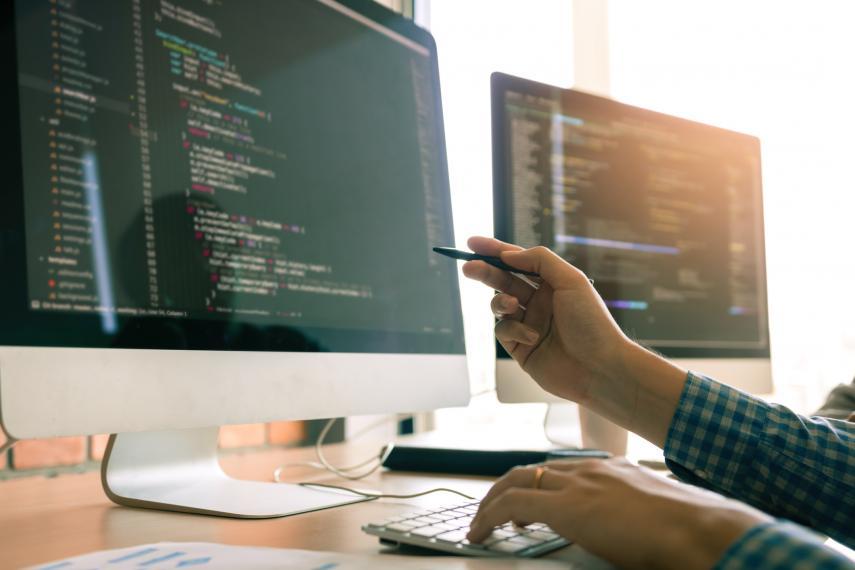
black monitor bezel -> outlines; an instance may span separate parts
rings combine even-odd
[[[4,108],[15,110],[6,116],[6,127],[0,139],[0,166],[4,174],[4,184],[0,194],[0,331],[0,346],[16,346],[97,348],[166,349],[260,351],[282,351],[281,344],[274,344],[263,334],[242,338],[239,344],[217,343],[217,347],[194,345],[177,347],[168,342],[162,343],[155,339],[117,343],[118,336],[104,332],[99,314],[73,314],[30,310],[28,298],[21,135],[15,14],[15,1],[0,5],[0,63],[7,79],[0,100]],[[449,343],[451,350],[437,350],[426,334],[338,329],[323,329],[324,333],[335,341],[332,349],[308,342],[289,345],[285,352],[318,351],[373,353],[464,353],[462,316],[458,286],[454,288],[452,302],[455,308],[454,335],[459,337]],[[449,195],[447,215],[451,219],[450,191],[436,43],[432,35],[406,18],[372,0],[335,0],[341,5],[419,44],[428,50],[432,71],[431,79],[437,93],[435,110],[439,160],[439,181]],[[154,326],[174,322],[170,317],[128,317],[117,315],[119,331],[128,326]],[[222,336],[215,320],[185,319],[200,331]],[[301,327],[300,332],[310,338],[315,329]],[[457,283],[456,271],[452,279]]]
[[[757,137],[626,104],[604,97],[569,88],[563,88],[495,71],[491,77],[492,174],[493,178],[493,200],[494,234],[497,239],[513,243],[514,239],[510,217],[511,207],[511,191],[508,173],[508,150],[504,104],[508,91],[561,100],[562,108],[590,108],[605,111],[620,109],[622,114],[634,114],[648,121],[654,121],[680,129],[697,129],[750,148],[760,157],[760,142]],[[672,346],[664,344],[650,344],[651,348],[665,356],[675,358],[770,358],[770,352],[764,222],[762,183],[758,198],[761,211],[759,218],[759,252],[762,274],[760,280],[762,305],[761,334],[765,334],[765,346],[757,348],[723,348]],[[501,358],[511,358],[497,341],[497,355]]]

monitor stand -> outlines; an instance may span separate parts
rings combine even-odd
[[[544,422],[544,434],[550,442],[567,448],[580,447],[607,451],[616,456],[626,456],[628,435],[625,429],[613,423],[583,407],[573,403],[559,403],[553,402],[548,404]]]
[[[549,442],[563,448],[583,448],[578,405],[570,402],[562,403],[553,402],[547,404],[543,425],[544,433]]]
[[[120,505],[239,518],[267,518],[287,516],[369,500],[333,490],[311,489],[294,484],[237,480],[225,475],[218,461],[218,427],[207,428],[114,434],[110,436],[102,465],[101,476],[103,488],[110,499]]]

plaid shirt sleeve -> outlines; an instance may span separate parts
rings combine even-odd
[[[729,548],[715,566],[713,570],[743,570],[747,568],[769,570],[839,570],[855,568],[855,563],[842,554],[824,547],[821,538],[800,526],[783,521],[759,524],[747,532]]]
[[[744,501],[776,516],[792,520],[817,530],[850,547],[855,547],[855,424],[839,420],[800,416],[782,406],[772,404],[690,372],[670,427],[665,447],[666,461],[673,472],[683,480]],[[770,528],[757,536],[755,544],[773,545]],[[783,538],[793,534],[785,532],[776,536],[784,543]]]

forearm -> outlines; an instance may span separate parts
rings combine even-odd
[[[727,500],[727,507],[716,506],[688,512],[689,517],[674,526],[676,542],[673,549],[675,558],[686,557],[670,567],[677,568],[693,568],[704,569],[713,568],[752,528],[773,522],[772,518],[737,501]]]
[[[687,375],[686,371],[627,339],[626,343],[615,354],[608,365],[597,371],[582,404],[596,413],[664,448],[669,427],[680,400]]]
[[[777,516],[783,516],[819,530],[846,544],[854,544],[852,514],[855,510],[855,456],[852,452],[855,435],[853,425],[845,422],[800,416],[783,407],[770,404],[703,377],[690,375],[670,429],[665,448],[666,460],[674,473],[687,482],[708,487],[746,502]]]

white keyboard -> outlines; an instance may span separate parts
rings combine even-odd
[[[432,509],[426,509],[400,516],[393,517],[377,523],[364,525],[362,531],[377,536],[383,541],[412,545],[462,555],[532,557],[566,546],[570,543],[552,531],[547,525],[538,523],[522,528],[509,523],[495,529],[489,537],[479,544],[472,544],[465,538],[472,520],[477,511],[479,502],[468,502],[455,505]]]

